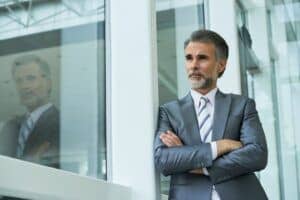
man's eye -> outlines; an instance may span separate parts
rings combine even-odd
[[[205,55],[199,55],[197,56],[198,60],[208,59],[207,58],[209,57]]]
[[[191,60],[192,58],[192,56],[188,55],[186,55],[185,58],[187,60]]]

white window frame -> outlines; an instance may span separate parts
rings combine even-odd
[[[158,106],[158,95],[156,45],[156,19],[155,0],[129,0],[125,1],[113,0],[106,0],[106,35],[106,80],[107,90],[106,94],[107,102],[106,108],[107,112],[107,168],[108,176],[106,181],[81,176],[76,174],[39,165],[0,155],[0,194],[36,200],[80,200],[84,199],[95,200],[100,198],[107,200],[117,199],[128,200],[150,200],[159,199],[159,190],[157,186],[159,182],[155,173],[153,159],[153,142]]]
[[[81,199],[98,200],[100,196],[103,199],[110,200],[117,199],[131,199],[131,191],[129,188],[115,184],[110,183],[105,181],[92,178],[83,177],[76,174],[27,162],[3,156],[0,156],[0,194],[2,195],[28,199],[33,200],[83,200]]]

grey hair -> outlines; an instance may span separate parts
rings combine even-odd
[[[211,43],[215,45],[216,51],[216,57],[219,61],[219,59],[223,59],[227,60],[229,55],[229,49],[228,45],[223,37],[219,35],[219,34],[215,32],[210,30],[206,30],[202,29],[203,30],[199,30],[192,32],[192,33],[188,39],[184,42],[184,49],[187,47],[190,42],[198,42]],[[218,76],[219,77],[221,77],[223,74],[225,70],[221,72],[220,72]]]
[[[18,57],[18,58],[14,60],[11,71],[13,75],[14,75],[17,69],[21,66],[33,63],[36,63],[39,67],[40,68],[43,75],[49,80],[51,80],[51,75],[50,68],[47,62],[39,57],[40,56],[32,55],[23,55],[25,56]]]

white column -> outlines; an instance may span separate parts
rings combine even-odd
[[[109,8],[110,13],[107,19],[110,23],[108,28],[110,33],[109,43],[110,47],[110,66],[108,66],[110,77],[108,90],[110,109],[110,115],[108,119],[109,128],[108,136],[109,152],[108,157],[112,157],[107,168],[110,172],[109,178],[112,182],[127,186],[132,189],[132,200],[152,200],[156,199],[155,180],[155,175],[153,159],[153,141],[157,115],[158,97],[156,54],[156,32],[155,9],[153,0],[129,0],[123,1],[115,0],[111,0]]]
[[[215,31],[224,37],[229,46],[229,58],[227,64],[226,70],[222,77],[218,82],[218,86],[222,91],[226,92],[241,93],[241,88],[240,71],[239,62],[238,41],[236,24],[235,9],[235,0],[228,0],[224,1],[216,0],[208,0],[209,6],[208,13],[209,19],[209,29]]]

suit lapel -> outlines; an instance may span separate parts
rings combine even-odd
[[[50,108],[45,111],[41,115],[35,124],[35,125],[30,135],[28,136],[24,152],[28,151],[28,147],[29,148],[35,145],[36,145],[37,141],[39,141],[39,138],[44,138],[46,137],[45,132],[50,128],[48,127],[51,123],[51,122],[53,119],[52,115],[55,110],[55,107],[51,106]]]
[[[199,144],[200,141],[201,143],[201,140],[199,132],[198,122],[196,114],[194,107],[194,103],[190,93],[182,99],[180,101],[181,111],[183,119],[188,136],[187,138],[189,138],[191,144]]]
[[[222,93],[218,90],[215,97],[215,102],[214,115],[213,126],[212,141],[215,141],[223,138],[223,136],[227,120],[230,109],[231,101],[231,97],[230,95],[226,95]]]

